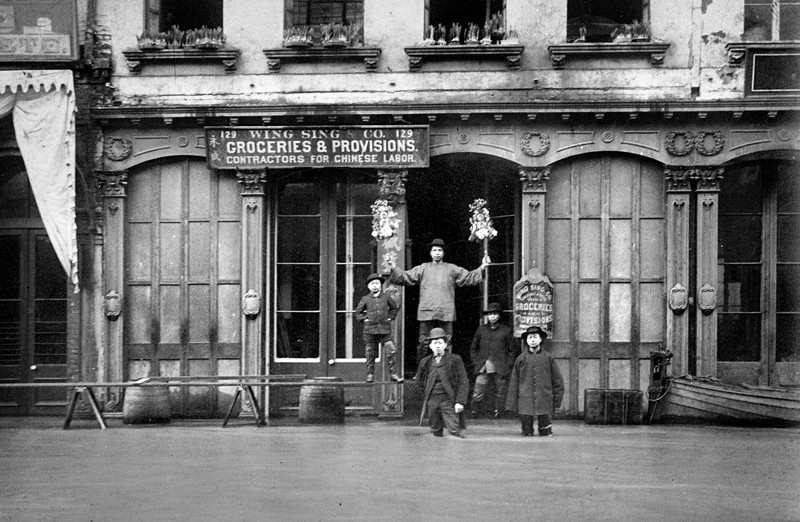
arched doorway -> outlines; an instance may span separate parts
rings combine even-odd
[[[433,238],[441,238],[448,244],[444,260],[470,270],[480,265],[483,254],[483,245],[470,242],[469,205],[477,198],[484,198],[499,236],[489,242],[489,253],[493,263],[488,270],[488,287],[464,287],[456,290],[456,318],[453,335],[453,350],[469,362],[469,350],[472,337],[479,324],[485,291],[489,301],[497,301],[507,310],[511,309],[513,284],[518,276],[519,236],[516,214],[519,204],[519,184],[518,167],[515,163],[489,156],[474,154],[452,154],[431,158],[429,169],[410,174],[406,187],[409,245],[405,269],[430,261],[428,245]],[[407,287],[405,294],[405,348],[405,367],[407,371],[417,368],[416,351],[418,328],[416,318],[419,287]]]

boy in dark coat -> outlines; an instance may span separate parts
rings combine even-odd
[[[456,354],[444,352],[447,345],[447,334],[443,328],[433,328],[427,339],[430,343],[432,354],[421,360],[415,379],[424,390],[421,420],[428,412],[431,432],[434,436],[443,437],[443,428],[446,427],[453,437],[463,438],[461,431],[464,427],[462,414],[468,397],[469,387],[469,382],[467,373],[461,357]]]
[[[483,313],[488,322],[478,327],[474,335],[471,346],[470,359],[474,369],[475,383],[472,398],[471,413],[473,417],[478,416],[484,399],[487,385],[493,382],[495,394],[492,406],[494,416],[499,417],[503,409],[505,398],[507,380],[514,361],[519,352],[514,352],[513,333],[510,327],[500,322],[502,308],[499,303],[490,303]]]
[[[391,380],[395,382],[403,382],[402,378],[395,369],[395,364],[396,347],[391,337],[392,329],[392,322],[398,314],[399,306],[393,297],[382,289],[382,277],[375,273],[368,275],[367,284],[370,293],[362,297],[355,311],[356,320],[363,322],[363,337],[365,344],[367,373],[366,382],[374,382],[374,368],[379,344],[385,348],[386,356]]]
[[[523,436],[532,436],[534,416],[537,417],[539,436],[552,436],[552,414],[561,404],[564,392],[564,382],[554,358],[542,349],[541,344],[548,335],[539,326],[532,326],[525,332],[525,342],[527,346],[517,358],[510,377],[509,390],[506,402],[506,409],[518,413],[520,418]]]

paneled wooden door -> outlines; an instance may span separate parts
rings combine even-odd
[[[567,395],[562,406],[574,415],[584,410],[584,390],[591,388],[647,389],[649,374],[649,351],[658,348],[665,338],[665,200],[663,174],[657,164],[631,156],[592,155],[555,166],[547,185],[546,226],[546,273],[554,284],[554,335],[550,343],[567,383]]]
[[[371,237],[371,205],[378,196],[377,178],[355,171],[315,170],[289,174],[276,181],[274,202],[275,216],[272,234],[274,240],[273,307],[272,373],[338,377],[345,381],[363,381],[365,377],[365,352],[361,325],[355,320],[354,311],[362,295],[367,293],[366,278],[375,268],[376,247]],[[345,399],[349,409],[373,412],[379,405],[380,391],[377,387],[347,388]],[[270,393],[273,413],[290,412],[298,406],[298,390],[280,389]],[[376,360],[376,380],[388,380],[383,357]],[[399,351],[396,364],[401,364],[403,353]]]
[[[21,161],[7,158],[0,165],[0,283],[0,382],[15,383],[40,383],[65,382],[67,375],[67,304],[68,280],[44,229]],[[0,391],[0,413],[15,415],[55,415],[63,413],[67,396],[63,389],[12,389]]]
[[[208,170],[204,161],[197,159],[176,159],[153,164],[129,176],[126,212],[126,293],[124,297],[125,345],[127,378],[134,379],[145,376],[238,375],[241,368],[241,198],[239,184],[231,173]],[[183,388],[171,388],[173,414],[184,416],[208,416],[223,413],[234,390],[203,387]]]

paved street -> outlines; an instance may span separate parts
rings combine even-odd
[[[222,430],[218,421],[174,421],[170,425],[128,426],[115,419],[104,432],[89,420],[78,420],[65,432],[58,418],[0,418],[0,520],[119,521],[202,520],[652,520],[800,520],[800,429],[756,429],[703,426],[590,426],[578,421],[556,421],[554,438],[521,438],[516,420],[472,421],[464,440],[432,437],[426,428],[406,423],[348,418],[344,426],[307,426],[284,420],[259,428],[240,420]]]

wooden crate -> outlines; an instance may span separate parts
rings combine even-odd
[[[587,424],[642,424],[644,413],[644,401],[643,392],[639,390],[623,389],[585,389],[584,419]]]

